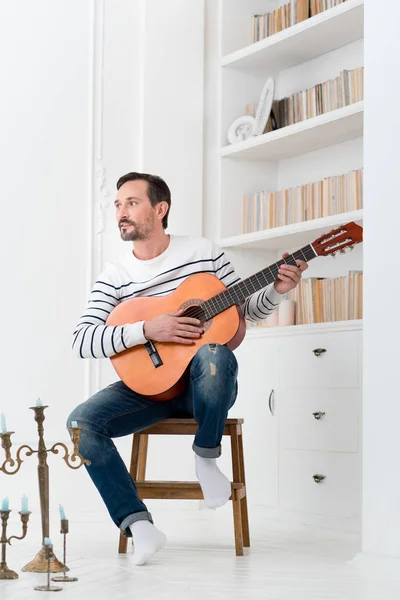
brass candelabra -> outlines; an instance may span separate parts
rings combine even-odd
[[[22,524],[22,536],[15,536],[7,537],[7,529],[8,521],[11,510],[1,510],[0,515],[2,523],[2,532],[0,540],[1,546],[0,578],[1,579],[16,579],[19,577],[16,572],[8,568],[6,560],[6,548],[7,544],[11,544],[12,539],[22,540],[26,536],[28,523],[30,512],[23,513],[19,512]]]
[[[38,457],[38,477],[41,513],[42,535],[42,541],[41,548],[33,560],[23,567],[21,571],[44,573],[48,571],[48,561],[50,560],[50,569],[53,573],[69,571],[67,566],[60,562],[52,552],[50,558],[44,547],[44,539],[49,537],[49,471],[47,460],[48,453],[58,454],[61,447],[64,451],[63,461],[72,469],[78,469],[84,464],[89,465],[90,461],[84,459],[80,454],[78,449],[82,427],[73,427],[69,428],[73,445],[73,451],[70,456],[67,446],[59,441],[47,450],[44,438],[44,430],[43,423],[45,419],[44,411],[48,405],[29,407],[34,411],[38,434],[38,447],[36,451],[27,445],[22,445],[17,449],[15,460],[11,455],[11,435],[15,432],[0,433],[1,444],[5,451],[6,458],[1,467],[0,471],[8,475],[13,475],[19,472],[23,460],[20,455],[25,452],[26,458],[36,453]]]
[[[66,575],[66,536],[69,531],[69,525],[67,519],[61,519],[61,528],[60,532],[63,536],[63,558],[64,570],[64,574],[61,576],[52,577],[52,581],[61,582],[71,582],[78,581],[78,578],[72,577]]]
[[[35,590],[48,592],[51,591],[61,591],[62,587],[58,586],[54,586],[50,584],[51,562],[54,557],[53,550],[53,546],[50,542],[44,545],[43,551],[44,557],[46,561],[47,566],[46,570],[47,574],[47,585],[39,585],[34,587]]]

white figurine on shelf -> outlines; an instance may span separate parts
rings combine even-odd
[[[274,81],[270,76],[266,82],[262,91],[257,107],[256,116],[245,115],[237,118],[230,126],[228,130],[227,136],[229,143],[234,144],[238,142],[244,141],[252,137],[262,135],[266,127],[271,112],[275,88]]]
[[[233,122],[229,128],[227,136],[228,140],[231,144],[245,140],[256,135],[256,119],[252,116],[246,115],[240,117]]]

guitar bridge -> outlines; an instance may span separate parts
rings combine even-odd
[[[152,341],[148,341],[148,342],[144,344],[144,346],[150,357],[152,361],[154,366],[157,368],[163,365],[163,362],[157,350]]]

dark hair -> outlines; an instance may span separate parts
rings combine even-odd
[[[163,201],[167,202],[168,206],[167,212],[164,216],[162,222],[163,228],[166,229],[168,225],[168,217],[171,205],[171,195],[169,187],[161,177],[145,173],[132,172],[124,175],[117,181],[117,190],[119,190],[122,185],[129,181],[133,181],[140,180],[147,181],[148,185],[148,195],[150,202],[153,207]]]

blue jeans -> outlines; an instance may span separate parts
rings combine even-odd
[[[238,367],[236,358],[231,350],[224,346],[216,344],[206,344],[200,348],[191,361],[189,382],[185,391],[171,401],[155,402],[134,392],[120,380],[100,391],[74,409],[66,422],[69,428],[72,421],[77,421],[79,426],[83,427],[79,449],[83,457],[91,461],[91,465],[86,467],[106,506],[112,519],[126,537],[131,537],[129,526],[139,520],[153,520],[145,505],[139,498],[135,484],[115,446],[111,439],[141,431],[167,418],[195,418],[198,428],[193,445],[194,452],[203,457],[218,457],[221,453],[221,441],[228,412],[236,400],[238,387],[237,382]]]

